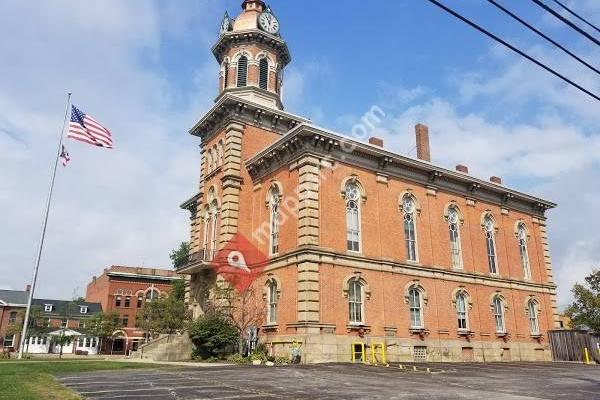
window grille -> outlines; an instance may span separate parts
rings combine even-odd
[[[427,360],[427,347],[425,346],[414,346],[413,351],[413,355],[415,363],[416,362],[426,362]]]

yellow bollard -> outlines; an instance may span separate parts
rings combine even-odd
[[[587,348],[584,348],[584,360],[586,364],[591,364],[590,358],[589,356],[589,352]]]

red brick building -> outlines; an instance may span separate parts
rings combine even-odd
[[[87,285],[86,296],[87,301],[100,303],[104,312],[117,311],[120,316],[122,328],[115,332],[110,350],[113,354],[126,353],[137,350],[139,343],[146,341],[145,332],[136,328],[136,316],[146,303],[166,294],[170,291],[172,282],[181,278],[172,270],[142,267],[110,266],[99,277],[94,276],[91,282]]]
[[[98,338],[88,337],[85,333],[86,321],[102,310],[100,303],[77,301],[71,301],[51,299],[39,299],[33,298],[31,307],[38,307],[41,313],[38,322],[38,334],[30,336],[26,351],[30,353],[48,353],[59,352],[60,348],[52,344],[54,336],[65,333],[74,339],[63,345],[63,353],[73,353],[78,350],[94,355],[97,351]],[[21,330],[23,323],[23,316],[26,309],[29,293],[29,285],[26,290],[21,291],[7,290],[0,290],[0,351],[18,352],[21,335],[14,332],[15,328]]]
[[[353,352],[370,345],[384,346],[390,360],[458,361],[551,360],[545,331],[558,326],[555,292],[548,243],[545,212],[556,204],[504,186],[498,177],[482,180],[470,175],[464,165],[452,170],[431,163],[427,126],[416,125],[417,158],[410,158],[387,150],[380,139],[353,138],[312,125],[306,119],[284,112],[281,97],[284,67],[292,60],[287,45],[280,35],[278,21],[262,1],[245,0],[242,14],[233,22],[226,17],[213,52],[221,68],[217,103],[189,132],[201,140],[200,191],[181,206],[191,211],[191,261],[177,272],[188,275],[187,301],[195,316],[202,315],[207,281],[216,279],[211,271],[215,253],[239,233],[247,238],[270,259],[256,286],[264,295],[265,316],[260,335],[278,353],[288,355],[291,343],[300,342],[303,359],[308,362],[349,361]],[[364,131],[379,116],[375,107],[355,132]]]

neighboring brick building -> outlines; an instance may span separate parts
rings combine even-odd
[[[30,353],[51,353],[60,351],[59,346],[52,346],[52,337],[67,332],[68,336],[75,338],[63,346],[63,353],[72,353],[79,350],[92,354],[97,352],[98,339],[86,336],[85,331],[86,321],[94,315],[102,311],[101,305],[97,303],[80,301],[70,301],[50,299],[34,299],[32,301],[32,307],[40,307],[41,313],[39,324],[44,324],[38,328],[44,333],[29,337],[29,345],[26,351]],[[29,286],[25,291],[0,290],[0,348],[9,351],[19,351],[20,334],[9,333],[12,327],[21,327],[23,323],[22,316],[26,309],[29,293]]]
[[[464,165],[451,170],[431,164],[428,127],[416,125],[417,155],[415,159],[385,150],[382,141],[373,137],[367,144],[310,124],[306,119],[284,112],[281,100],[282,72],[291,59],[286,43],[277,32],[278,25],[262,1],[245,0],[243,13],[234,21],[223,20],[222,33],[212,51],[221,66],[220,93],[213,108],[189,131],[201,140],[200,191],[182,206],[191,212],[191,261],[177,272],[188,275],[187,301],[195,316],[203,313],[206,283],[216,279],[211,270],[215,253],[239,233],[248,239],[270,259],[256,286],[264,295],[266,313],[260,336],[276,353],[287,354],[293,341],[301,343],[302,358],[307,362],[346,361],[364,345],[383,343],[390,360],[458,361],[551,360],[545,332],[558,326],[555,292],[548,243],[545,212],[556,204],[506,187],[497,176],[487,181],[472,177]],[[362,127],[364,132],[377,116],[374,108]]]
[[[170,291],[172,282],[181,278],[172,270],[142,267],[112,266],[104,270],[103,274],[98,277],[94,276],[91,282],[87,285],[86,300],[99,302],[105,312],[115,311],[119,313],[123,327],[114,333],[114,341],[111,345],[111,349],[103,349],[103,351],[110,351],[114,354],[125,353],[137,350],[139,344],[146,340],[144,331],[136,328],[136,315],[143,308],[145,303],[166,294]]]

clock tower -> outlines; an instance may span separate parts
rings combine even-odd
[[[221,23],[219,39],[213,48],[213,53],[220,65],[219,88],[219,96],[217,102],[226,94],[232,94],[260,105],[282,110],[283,106],[281,98],[284,68],[292,60],[287,45],[280,35],[280,26],[277,18],[269,6],[260,0],[245,0],[242,5],[243,12],[234,20],[226,13]]]

